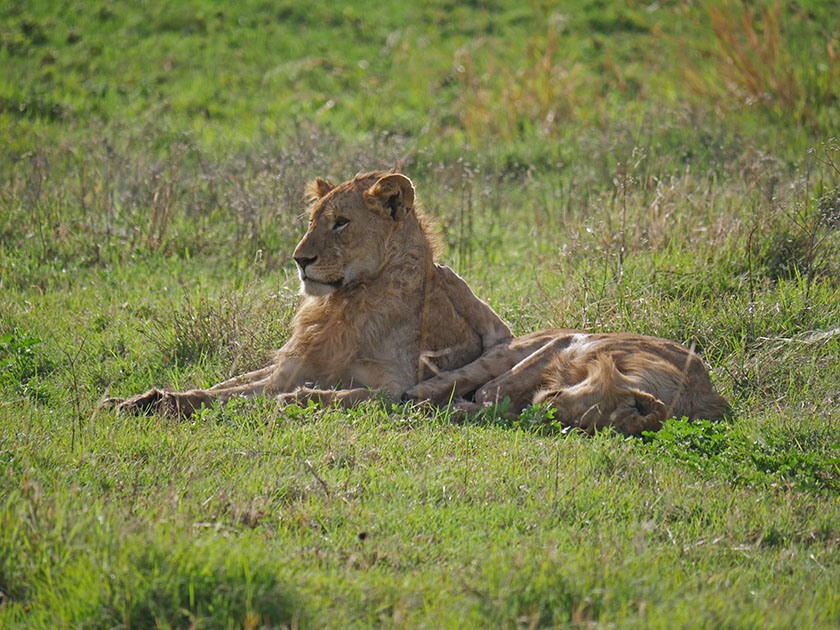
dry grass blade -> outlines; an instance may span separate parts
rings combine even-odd
[[[782,10],[778,4],[756,8],[749,4],[723,0],[706,6],[707,26],[695,19],[695,25],[701,38],[696,44],[680,38],[676,40],[683,55],[696,53],[711,62],[699,70],[691,60],[686,59],[682,65],[683,78],[692,90],[706,98],[718,98],[723,94],[736,106],[760,105],[783,112],[803,115],[816,95],[809,93],[809,86],[804,77],[797,76],[791,54],[791,47],[782,24]],[[827,47],[831,52],[831,41]]]
[[[491,44],[480,39],[472,50],[463,48],[456,57],[456,74],[461,85],[460,114],[463,127],[470,141],[481,143],[481,139],[500,138],[509,141],[521,135],[524,125],[529,125],[543,133],[547,133],[573,115],[579,104],[576,94],[580,88],[582,66],[565,58],[559,40],[562,18],[558,15],[551,15],[547,20],[546,31],[529,38],[520,59],[507,65],[490,62],[482,65],[481,61]]]

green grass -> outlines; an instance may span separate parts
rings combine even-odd
[[[834,628],[840,623],[840,225],[840,152],[834,139],[838,117],[837,10],[828,3],[674,5],[579,1],[552,5],[491,2],[368,3],[218,2],[76,4],[42,0],[0,6],[0,484],[0,628],[404,627]],[[539,408],[514,424],[483,413],[464,422],[381,401],[347,411],[240,402],[184,420],[121,417],[98,407],[103,395],[130,395],[154,385],[201,387],[263,364],[286,338],[298,288],[290,254],[303,229],[302,186],[317,174],[336,180],[397,163],[414,179],[420,199],[445,230],[445,258],[519,333],[553,325],[664,336],[697,348],[734,412],[723,424],[675,420],[643,439],[565,434]]]

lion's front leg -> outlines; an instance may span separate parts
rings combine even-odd
[[[215,402],[224,403],[235,397],[251,397],[262,394],[269,383],[267,379],[260,381],[227,388],[195,389],[182,392],[159,388],[153,388],[143,393],[135,395],[125,399],[117,398],[110,398],[103,401],[104,405],[114,408],[119,412],[125,412],[139,415],[158,414],[171,417],[191,417],[194,412],[203,407],[211,407]]]
[[[248,398],[273,395],[282,392],[292,392],[306,381],[307,372],[299,359],[292,357],[282,357],[278,363],[220,383],[208,389],[195,389],[184,392],[179,392],[158,388],[153,388],[143,393],[125,399],[109,398],[102,403],[119,411],[140,414],[158,413],[175,417],[189,417],[200,407],[209,407],[218,402],[222,404],[233,398],[242,397]]]

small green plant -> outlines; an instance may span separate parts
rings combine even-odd
[[[644,432],[644,436],[650,443],[654,451],[665,454],[697,470],[707,469],[712,461],[725,455],[730,450],[729,437],[730,428],[725,423],[714,423],[707,420],[691,421],[686,418],[669,420],[659,432]]]
[[[723,477],[746,485],[791,484],[805,490],[819,490],[840,491],[840,445],[825,444],[820,450],[804,449],[794,440],[798,448],[790,448],[790,440],[787,434],[776,434],[773,427],[767,429],[767,434],[752,438],[726,422],[694,421],[683,418],[669,420],[660,432],[648,432],[644,434],[651,452],[657,456],[673,460],[688,468],[712,477]]]
[[[500,403],[485,408],[471,416],[472,422],[511,429],[521,430],[541,435],[553,435],[557,436],[568,433],[573,430],[571,427],[565,426],[555,419],[556,410],[546,404],[529,405],[515,418],[510,411],[510,397],[505,397]]]
[[[519,416],[514,426],[525,429],[530,430],[542,435],[551,435],[558,434],[566,430],[555,418],[555,409],[547,405],[541,404],[527,407]]]

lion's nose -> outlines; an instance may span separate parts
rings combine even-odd
[[[317,256],[313,257],[296,256],[294,259],[297,264],[302,271],[305,270],[308,265],[314,262],[317,258]]]

